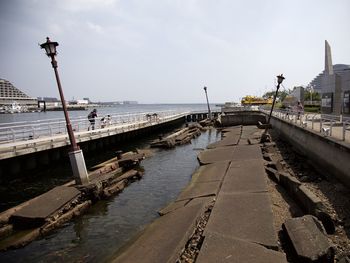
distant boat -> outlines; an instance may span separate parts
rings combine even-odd
[[[15,101],[13,101],[10,106],[5,106],[4,109],[4,113],[11,113],[11,114],[15,113],[19,113],[24,112],[26,111],[26,107],[20,105]]]

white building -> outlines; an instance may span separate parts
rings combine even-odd
[[[37,106],[37,99],[35,98],[30,97],[15,87],[8,81],[4,79],[0,79],[0,104],[1,106],[5,106],[12,105],[15,101],[18,105],[23,106],[23,105],[30,106]]]

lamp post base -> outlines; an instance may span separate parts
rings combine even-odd
[[[76,180],[76,183],[81,185],[89,183],[89,180],[87,171],[83,154],[82,150],[78,150],[70,152],[69,151],[69,155],[71,166],[72,166],[73,174]]]

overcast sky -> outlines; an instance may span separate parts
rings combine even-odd
[[[141,103],[198,103],[205,102],[203,87],[207,85],[210,102],[237,101],[245,95],[260,95],[275,88],[275,75],[283,73],[286,78],[283,87],[288,88],[298,85],[307,85],[324,67],[324,40],[328,40],[332,48],[333,64],[341,63],[350,64],[350,0],[247,0],[241,1],[227,0],[51,0],[0,0],[0,77],[8,80],[31,97],[46,96],[59,97],[50,60],[38,46],[48,36],[59,43],[57,60],[61,79],[66,99],[89,97],[94,101],[135,100]]]

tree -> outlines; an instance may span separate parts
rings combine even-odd
[[[285,97],[291,93],[291,90],[290,89],[287,89],[283,90],[279,90],[277,95],[277,99],[280,101],[283,101]],[[270,91],[263,94],[265,95],[261,96],[265,99],[273,97],[275,95],[275,91]]]
[[[305,90],[304,96],[304,100],[307,101],[321,101],[321,97],[320,94],[311,90]]]

